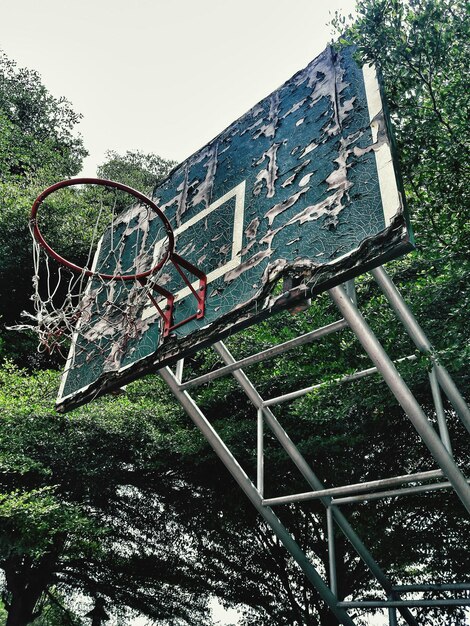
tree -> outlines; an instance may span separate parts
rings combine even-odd
[[[39,74],[35,71],[17,67],[16,63],[0,51],[0,112],[1,128],[0,143],[1,183],[13,182],[22,183],[23,188],[38,176],[46,182],[51,180],[51,176],[68,176],[76,174],[80,169],[83,157],[87,155],[80,137],[75,136],[74,129],[81,116],[75,113],[66,99],[53,97],[42,84]]]
[[[64,600],[55,589],[51,589],[44,596],[41,602],[41,608],[36,612],[41,614],[34,620],[34,626],[64,626],[65,623],[68,626],[85,626],[85,623],[71,610],[64,605]],[[8,615],[4,608],[3,602],[0,602],[0,617],[2,625],[7,623]]]
[[[180,524],[179,516],[186,516],[201,494],[166,464],[160,464],[160,451],[178,431],[178,422],[163,401],[156,404],[150,394],[141,394],[137,386],[130,396],[104,400],[91,407],[61,417],[51,412],[57,381],[57,373],[43,371],[33,375],[7,364],[1,371],[0,401],[2,412],[0,427],[1,477],[0,522],[0,565],[5,574],[4,602],[8,612],[7,626],[25,626],[35,618],[43,600],[52,587],[65,594],[79,593],[106,598],[112,608],[129,608],[142,612],[164,624],[208,623],[207,595],[216,579],[212,568],[204,569],[198,558],[198,536]],[[152,397],[163,386],[155,381]]]
[[[11,333],[6,334],[5,327],[17,323],[21,310],[30,308],[31,278],[33,274],[28,217],[33,200],[44,187],[63,178],[75,175],[79,172],[83,158],[86,154],[81,138],[75,135],[74,129],[80,118],[65,99],[52,96],[43,85],[37,72],[16,67],[16,63],[0,52],[0,281],[2,292],[9,295],[1,298],[0,311],[0,351],[26,362],[30,353],[34,354],[33,345],[24,336]]]
[[[115,402],[105,403],[103,421],[93,412],[79,415],[78,420],[60,419],[51,412],[58,374],[51,372],[28,373],[7,362],[1,369],[2,424],[0,430],[0,461],[2,468],[2,494],[0,498],[0,561],[5,574],[4,597],[9,626],[29,623],[40,610],[53,587],[112,598],[116,606],[132,606],[168,623],[190,622],[206,614],[204,590],[200,583],[201,574],[191,572],[194,556],[178,552],[181,543],[190,546],[193,539],[181,540],[182,533],[172,515],[147,477],[154,462],[152,453],[139,469],[128,455],[131,448],[120,428],[126,429],[139,457],[145,438],[149,446],[157,445],[150,419],[135,405],[144,432],[120,421],[132,418],[125,399],[119,410]],[[0,64],[0,159],[3,167],[0,194],[2,205],[0,224],[3,317],[6,324],[17,322],[22,308],[28,308],[32,271],[28,215],[33,198],[49,183],[78,173],[85,152],[81,140],[71,133],[79,118],[64,99],[57,100],[48,93],[35,72],[19,69],[3,55]],[[70,189],[61,206],[61,220],[51,220],[54,243],[79,256],[90,242],[85,219],[91,191]],[[153,184],[171,164],[157,156],[131,153],[122,158],[113,152],[111,165],[102,165],[111,178],[112,171],[134,187]],[[19,334],[14,342],[9,331],[3,352],[30,366],[37,364],[32,343]],[[156,517],[166,517],[160,535],[152,536]],[[157,482],[160,487],[173,481],[170,474],[167,482],[162,475]],[[57,209],[53,200],[45,206],[45,212]],[[105,481],[107,464],[113,484]],[[188,579],[188,585],[174,580],[176,576]]]
[[[390,109],[408,200],[421,250],[439,250],[447,253],[460,252],[464,256],[468,256],[469,236],[468,208],[469,204],[468,165],[469,144],[466,129],[468,120],[469,58],[469,26],[466,3],[462,0],[380,0],[375,2],[360,0],[357,4],[357,18],[349,25],[340,42],[357,45],[361,61],[375,63],[382,73],[385,91]],[[338,30],[344,29],[345,21],[337,18],[335,23]]]
[[[176,162],[168,160],[154,154],[145,154],[140,151],[127,151],[124,155],[120,155],[114,151],[108,151],[106,156],[107,158],[106,162],[98,168],[98,176],[110,180],[115,180],[131,187],[135,188],[143,193],[150,195],[158,183],[169,173],[170,169],[176,165]]]

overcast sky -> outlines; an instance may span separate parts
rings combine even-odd
[[[347,15],[353,10],[354,0],[180,0],[174,3],[167,0],[3,0],[1,4],[0,48],[20,65],[38,70],[47,88],[56,96],[65,96],[83,116],[79,129],[90,155],[85,162],[83,174],[96,175],[96,166],[104,161],[106,151],[142,150],[180,161],[200,148],[232,122],[298,71],[324,49],[333,34],[328,23],[337,9]]]

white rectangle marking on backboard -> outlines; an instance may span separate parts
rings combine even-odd
[[[376,162],[380,190],[384,215],[385,225],[387,228],[391,223],[393,218],[400,211],[401,205],[400,194],[399,194],[390,146],[386,141],[374,151]],[[383,106],[379,84],[375,67],[366,63],[362,68],[372,134],[372,140],[374,144],[378,139],[379,121],[375,118],[383,111]]]
[[[242,182],[210,205],[205,209],[174,230],[175,237],[200,221],[205,219],[209,215],[232,198],[235,197],[234,218],[231,257],[229,261],[223,265],[215,269],[207,274],[207,284],[209,284],[224,274],[240,265],[243,240],[244,209],[245,199],[245,192],[246,180]],[[175,302],[187,296],[191,293],[189,287],[185,287],[175,292]],[[144,320],[156,314],[156,308],[150,305],[143,311],[142,318]],[[193,288],[197,290],[199,282],[197,280],[192,283]],[[161,242],[157,242],[154,249],[158,251]],[[204,267],[199,268],[204,272]]]

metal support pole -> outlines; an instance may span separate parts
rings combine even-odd
[[[444,392],[467,429],[470,433],[470,409],[448,372],[438,361],[435,356],[435,352],[430,342],[398,290],[390,278],[385,271],[383,267],[378,267],[371,272],[396,314],[403,324],[412,339],[419,350],[428,354],[433,358],[436,370],[436,374],[440,384]]]
[[[397,612],[395,607],[390,607],[388,608],[389,622],[389,626],[398,626],[397,617]],[[393,597],[389,596],[389,601],[393,601]]]
[[[314,385],[269,399],[264,401],[263,406],[270,406],[278,404],[298,398],[308,394],[315,390],[319,389],[332,384],[343,384],[349,382],[353,382],[360,379],[377,373],[378,371],[377,367],[373,367],[367,369],[355,372],[332,380],[328,382],[318,383]],[[395,363],[401,363],[405,361],[413,361],[417,359],[417,355],[411,355],[398,359]]]
[[[232,363],[231,364],[190,380],[181,385],[181,389],[186,390],[206,383],[245,367],[270,359],[296,347],[318,340],[328,335],[348,327],[348,323],[343,320],[339,320],[332,323],[304,334],[300,336],[269,348],[263,351]]]
[[[420,584],[398,585],[394,585],[394,590],[398,592],[405,592],[405,593],[417,591],[445,591],[470,590],[470,583],[445,583],[441,584],[437,583],[438,584]]]
[[[182,383],[184,367],[184,358],[177,360],[175,374],[176,378],[180,384]]]
[[[258,408],[257,413],[257,485],[258,491],[262,497],[263,496],[264,490],[264,432],[263,413],[262,409]]]
[[[373,500],[400,496],[413,495],[421,493],[430,493],[428,492],[444,489],[449,489],[453,487],[451,483],[446,481],[438,483],[409,487],[393,490],[363,494],[359,494],[342,498],[334,498],[331,503],[335,505],[340,505]]]
[[[327,518],[327,525],[328,547],[329,569],[330,588],[334,596],[338,597],[337,586],[336,557],[334,535],[334,524],[332,511],[332,507],[330,506],[326,508]]]
[[[336,599],[321,577],[298,545],[271,509],[262,505],[262,500],[258,491],[213,427],[187,392],[182,391],[174,374],[169,368],[162,368],[159,373],[186,412],[205,437],[208,442],[227,468],[260,515],[267,523],[304,572],[307,578],[316,589],[321,597],[342,625],[347,626],[354,626],[354,622],[344,609],[338,608]]]
[[[263,504],[270,506],[321,498],[327,496],[337,496],[351,494],[355,494],[362,491],[368,491],[382,487],[391,487],[408,483],[420,481],[429,480],[436,478],[442,478],[443,475],[441,470],[432,470],[413,474],[410,474],[372,481],[347,485],[302,493],[272,498],[263,500]]]
[[[316,490],[324,489],[323,485],[280,424],[272,412],[268,407],[264,407],[263,411],[266,422],[284,449],[311,487]],[[336,522],[353,547],[369,568],[372,573],[388,594],[393,592],[392,584],[359,537],[353,529],[344,515],[339,509],[333,508],[332,512]],[[263,406],[263,400],[251,382],[242,370],[237,370],[233,375],[252,403],[259,408]],[[226,364],[235,363],[235,360],[223,342],[216,342],[213,347]],[[408,608],[403,608],[399,611],[409,626],[419,626]],[[327,507],[331,504],[331,497],[325,497],[320,500]]]
[[[356,280],[352,279],[344,283],[344,287],[346,291],[346,292],[354,304],[357,305],[357,295],[355,287],[355,281]]]
[[[436,411],[436,414],[440,436],[442,441],[448,451],[452,456],[452,448],[446,421],[442,398],[437,377],[435,365],[434,364],[429,374],[431,390]]]
[[[448,606],[470,606],[470,598],[463,598],[447,599],[430,599],[408,600],[394,600],[358,601],[350,601],[338,602],[338,605],[345,608],[355,608],[360,609],[397,607],[395,608],[406,607],[425,607]]]
[[[356,307],[347,295],[342,287],[337,286],[329,290],[330,295],[362,345],[390,388],[420,436],[452,485],[455,491],[466,508],[470,513],[470,488],[465,478],[444,446],[411,392],[399,374],[392,362]]]

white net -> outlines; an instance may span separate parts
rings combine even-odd
[[[32,300],[34,313],[25,313],[26,323],[15,327],[16,330],[32,330],[37,333],[39,341],[38,350],[49,354],[58,353],[69,360],[79,359],[83,362],[98,354],[104,354],[109,362],[132,341],[138,341],[141,325],[142,313],[149,304],[149,295],[156,297],[153,286],[165,283],[165,261],[169,254],[170,240],[168,228],[150,205],[120,189],[82,185],[78,187],[58,189],[44,201],[36,219],[32,222],[34,275]],[[49,251],[38,241],[36,225],[49,247]]]

